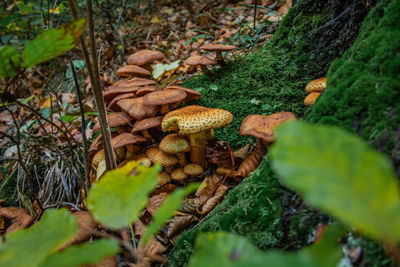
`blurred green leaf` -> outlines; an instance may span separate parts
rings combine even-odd
[[[385,156],[370,148],[361,139],[338,128],[330,126],[313,125],[300,121],[295,121],[284,124],[275,131],[277,141],[270,151],[273,160],[272,165],[274,169],[281,177],[285,185],[299,193],[307,203],[337,217],[344,222],[362,232],[372,237],[396,242],[400,240],[400,202],[399,185],[390,162]]]
[[[20,230],[16,232],[10,233],[5,235],[5,242],[0,244],[0,266],[17,267],[27,266],[32,267],[36,266],[48,256],[56,251],[69,240],[73,238],[78,232],[78,225],[75,217],[69,213],[66,209],[47,209],[39,222],[29,228]]]
[[[142,239],[143,243],[146,244],[149,240],[151,236],[157,233],[160,229],[169,219],[173,217],[175,211],[177,211],[180,207],[184,198],[189,194],[193,192],[198,188],[199,184],[197,183],[193,183],[183,188],[178,188],[166,198],[162,205],[158,208],[152,219],[151,224],[147,227]]]
[[[160,63],[155,66],[152,74],[154,79],[158,79],[161,76],[166,72],[170,71],[179,67],[179,63],[182,61],[180,59],[169,64],[166,64]]]
[[[60,252],[51,255],[43,261],[40,265],[40,267],[55,267],[53,266],[62,267],[76,267],[80,266],[84,264],[94,264],[100,261],[102,259],[114,255],[119,252],[119,245],[117,241],[113,239],[100,239],[92,244],[86,243],[78,245],[71,246]]]
[[[86,19],[81,19],[64,25],[57,29],[50,29],[45,31],[40,34],[33,40],[28,42],[22,54],[23,60],[22,66],[28,68],[32,67],[40,63],[62,54],[66,51],[74,47],[82,34],[86,25]]]
[[[11,46],[1,46],[0,49],[0,78],[7,78],[16,75],[16,69],[20,66],[21,62],[21,55],[19,54],[17,49]]]
[[[120,229],[127,226],[135,221],[140,213],[146,205],[150,193],[157,185],[157,175],[161,168],[160,165],[157,164],[150,168],[140,165],[136,161],[131,161],[122,167],[105,173],[98,183],[95,183],[90,190],[87,199],[88,207],[97,221],[115,230]]]
[[[200,233],[196,241],[196,250],[190,261],[189,267],[201,266],[214,267],[223,267],[227,266],[234,267],[250,266],[255,267],[262,267],[266,266],[271,267],[322,267],[332,267],[336,266],[342,256],[341,246],[338,243],[338,239],[345,234],[344,228],[339,225],[333,225],[324,232],[323,239],[318,243],[296,252],[287,252],[280,250],[272,250],[265,252],[259,250],[243,237],[225,232],[205,233]]]

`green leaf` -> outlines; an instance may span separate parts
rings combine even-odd
[[[136,220],[141,211],[143,210],[147,202],[150,192],[156,188],[157,184],[157,175],[161,168],[159,163],[150,168],[140,165],[135,161],[131,161],[122,167],[108,172],[101,178],[99,182],[94,184],[90,190],[87,199],[88,207],[96,220],[110,228],[117,230],[126,227]]]
[[[75,217],[69,213],[66,209],[60,209],[58,210],[51,209],[46,210],[40,221],[32,227],[8,234],[5,237],[6,242],[0,244],[0,266],[15,267],[29,266],[30,267],[38,266],[46,257],[55,252],[63,245],[78,233],[78,225]]]
[[[275,131],[277,141],[270,151],[273,160],[272,165],[274,169],[281,177],[285,185],[299,193],[307,203],[328,213],[338,218],[347,224],[372,237],[384,240],[400,241],[400,202],[399,185],[389,160],[383,155],[368,147],[361,139],[342,130],[331,126],[313,125],[299,121],[295,121],[284,124]]]
[[[79,245],[70,246],[61,252],[56,253],[51,255],[47,258],[40,265],[40,267],[71,267],[80,266],[84,264],[95,264],[104,258],[114,255],[119,252],[119,245],[117,241],[113,239],[100,239],[92,244],[86,243]]]
[[[152,74],[154,79],[157,79],[166,72],[170,71],[179,67],[179,62],[180,64],[181,60],[178,60],[173,62],[169,64],[167,64],[159,63],[155,66]]]
[[[162,205],[158,208],[152,219],[151,223],[146,229],[146,231],[142,239],[144,244],[148,242],[151,236],[157,233],[161,228],[169,219],[173,217],[175,211],[177,211],[180,207],[184,198],[189,194],[193,192],[198,188],[199,184],[197,183],[193,183],[183,188],[178,188],[166,198]]]
[[[267,266],[272,267],[318,267],[322,266],[327,267],[336,266],[342,256],[341,248],[337,242],[339,238],[345,234],[344,228],[339,225],[333,225],[326,230],[322,240],[318,243],[296,252],[287,252],[280,250],[270,250],[265,253],[257,249],[245,238],[237,235],[224,232],[206,233],[199,234],[196,243],[196,251],[192,257],[189,266],[192,267],[198,266],[219,267],[223,267],[227,266],[234,267],[248,266],[261,267]]]
[[[50,29],[45,31],[40,34],[33,40],[28,42],[22,54],[23,60],[22,66],[28,68],[32,67],[40,63],[60,55],[67,51],[75,46],[79,38],[82,34],[86,25],[86,19],[81,19],[64,25],[57,29]]]
[[[0,49],[0,78],[7,78],[16,75],[16,69],[20,66],[21,62],[21,55],[19,54],[17,49],[11,46],[1,46]]]

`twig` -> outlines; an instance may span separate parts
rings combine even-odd
[[[85,193],[87,194],[89,187],[90,180],[89,173],[88,151],[88,144],[86,134],[86,126],[84,110],[82,98],[78,81],[76,75],[75,68],[72,61],[70,62],[76,90],[80,109],[81,117],[81,129],[83,148],[84,163],[85,181]]]

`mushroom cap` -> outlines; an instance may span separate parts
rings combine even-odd
[[[177,125],[171,125],[168,123],[169,119],[176,116],[198,112],[208,110],[209,108],[201,106],[195,105],[189,105],[191,106],[186,106],[176,110],[174,110],[166,114],[162,122],[162,129],[164,132],[169,131],[178,131],[179,129]]]
[[[161,91],[156,91],[148,94],[144,96],[143,104],[147,105],[161,105],[173,103],[181,101],[186,98],[187,94],[183,91],[179,90],[159,90]]]
[[[103,94],[104,101],[108,103],[109,102],[118,96],[122,94],[133,93],[133,94],[140,89],[142,88],[140,87],[128,87],[124,88],[117,88],[112,90],[106,91]]]
[[[192,56],[186,59],[185,63],[192,66],[203,65],[216,65],[217,63],[218,62],[214,60],[204,56],[194,55],[196,56]]]
[[[140,142],[144,142],[148,140],[142,136],[138,135],[134,135],[130,133],[123,133],[111,139],[112,146],[114,149],[125,146],[129,144],[139,143]]]
[[[149,85],[156,85],[157,83],[156,81],[144,78],[135,77],[135,78],[128,79],[124,79],[117,82],[107,88],[106,91],[108,91],[113,90],[118,88],[122,88],[139,87]]]
[[[123,112],[117,112],[119,113],[114,113],[107,115],[108,123],[109,123],[109,127],[114,127],[126,124],[128,124],[133,118],[128,115],[127,113]],[[100,123],[98,122],[94,125],[93,130],[95,132],[99,130],[100,130]]]
[[[153,163],[157,162],[164,167],[174,166],[174,165],[178,163],[178,160],[174,155],[168,154],[160,150],[154,155],[154,156],[152,161]]]
[[[183,170],[184,169],[178,168],[173,171],[172,171],[170,175],[172,180],[179,181],[181,181],[187,178],[187,176]]]
[[[150,159],[153,163],[155,155],[160,151],[158,147],[157,146],[153,146],[149,148],[145,151],[145,153],[146,157]]]
[[[132,132],[133,133],[137,133],[137,132],[152,128],[159,126],[160,126],[163,118],[163,116],[155,116],[157,117],[148,118],[138,121],[136,121],[133,127]]]
[[[158,174],[158,182],[161,186],[162,185],[169,183],[171,180],[171,179],[170,175],[166,172],[162,172]]]
[[[159,149],[164,152],[170,154],[182,153],[187,152],[191,150],[190,142],[189,141],[185,136],[177,134],[172,134],[165,136],[162,140],[159,145]]]
[[[120,76],[127,77],[137,76],[135,77],[152,77],[152,73],[149,71],[145,69],[135,65],[127,65],[122,67],[117,70],[117,74]]]
[[[287,121],[296,119],[295,115],[290,112],[280,112],[270,115],[266,116],[258,115],[250,115],[245,118],[242,123],[240,129],[240,135],[251,135],[261,139],[267,142],[272,142],[275,140],[274,133],[274,128],[279,125]]]
[[[143,96],[138,98],[128,99],[124,99],[117,102],[117,103],[121,108],[124,112],[129,113],[129,115],[136,119],[140,120],[146,117],[153,117],[157,112],[159,107],[155,105],[146,105],[144,104],[144,100]]]
[[[162,124],[164,126],[168,129],[168,128],[178,126],[180,134],[189,135],[197,133],[203,131],[211,129],[219,128],[227,125],[231,123],[233,119],[233,115],[228,111],[221,109],[216,109],[212,108],[203,111],[191,112],[182,113],[177,115],[168,117],[169,118],[164,117]]]
[[[180,90],[186,92],[187,96],[185,99],[185,101],[190,101],[199,99],[201,97],[201,93],[196,91],[192,89],[187,88],[182,86],[174,85],[172,85],[167,87],[163,90]]]
[[[155,60],[160,60],[164,58],[165,57],[164,54],[158,51],[148,50],[144,49],[146,50],[141,50],[129,56],[127,62],[128,64],[133,65],[141,66],[151,62]]]
[[[325,87],[326,89],[327,79],[328,78],[324,78],[326,77],[322,78],[316,79],[310,82],[306,85],[306,92],[310,93],[315,92],[322,92]]]
[[[200,165],[192,163],[190,164],[185,165],[183,169],[184,173],[191,176],[195,176],[199,175],[203,173],[203,169]]]
[[[213,52],[224,52],[233,50],[237,48],[237,47],[232,45],[214,44],[207,44],[200,47],[200,49],[204,51]]]
[[[135,96],[135,92],[129,92],[131,93],[126,93],[115,96],[108,105],[107,107],[108,109],[116,112],[121,111],[121,109],[117,104],[118,101],[124,99],[134,98]]]
[[[105,160],[105,154],[104,149],[103,149],[99,151],[93,156],[92,161],[92,166],[96,169],[99,164],[102,160]]]
[[[149,93],[157,91],[161,91],[160,90],[157,86],[151,85],[149,86],[145,86],[140,89],[137,91],[136,92],[136,96],[139,97],[143,96]]]
[[[99,136],[95,138],[95,139],[92,143],[89,149],[89,152],[93,153],[94,152],[101,148],[102,144],[101,142],[102,136],[102,134],[99,135]]]
[[[319,92],[313,92],[309,94],[308,94],[304,100],[304,104],[308,106],[312,106],[315,102],[318,97],[319,97],[321,93]]]

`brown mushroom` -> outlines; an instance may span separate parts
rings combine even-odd
[[[141,142],[145,142],[147,139],[142,136],[138,135],[134,135],[130,133],[123,133],[111,139],[112,147],[115,149],[121,147],[123,147],[130,144],[133,144]]]
[[[187,113],[191,113],[208,110],[208,108],[201,106],[195,105],[191,105],[189,106],[183,107],[179,109],[171,111],[165,115],[161,125],[162,129],[164,132],[171,131],[178,131],[179,129],[180,128],[176,125],[172,125],[168,123],[170,118],[171,118],[177,115]]]
[[[182,86],[174,85],[172,85],[167,87],[163,90],[177,90],[184,91],[187,95],[187,97],[183,100],[186,102],[192,101],[193,100],[197,100],[201,97],[201,93],[198,92],[192,89],[187,88]]]
[[[128,99],[135,98],[135,92],[129,92],[131,93],[126,93],[115,96],[107,106],[107,109],[112,111],[117,112],[121,111],[121,109],[117,104],[118,101],[124,99]],[[140,90],[139,88],[138,92]]]
[[[196,177],[202,174],[204,170],[201,165],[196,164],[192,163],[190,164],[186,164],[188,165],[184,166],[183,170],[185,174],[191,177]]]
[[[165,58],[164,54],[158,51],[146,50],[141,50],[131,55],[129,55],[127,62],[129,63],[127,64],[140,66],[148,64],[156,60],[161,60]]]
[[[169,173],[173,170],[173,166],[178,163],[178,159],[173,155],[168,154],[162,151],[157,147],[150,147],[152,148],[147,149],[145,153],[148,158],[152,161],[152,163],[158,162],[162,166],[163,166],[165,170]]]
[[[207,141],[209,138],[211,130],[225,126],[231,123],[233,119],[233,115],[228,111],[221,109],[209,109],[201,111],[194,111],[198,108],[191,110],[186,107],[186,109],[181,109],[175,110],[173,116],[165,116],[162,123],[163,130],[172,128],[174,129],[178,128],[180,134],[189,136],[190,142],[192,149],[190,153],[191,162],[205,166],[207,163],[205,159],[205,150]]]
[[[180,165],[183,166],[187,164],[186,155],[185,157],[185,152],[189,152],[191,149],[190,142],[185,136],[177,134],[171,134],[166,136],[162,139],[162,140],[159,145],[159,149],[164,152],[170,154],[175,154],[178,159]]]
[[[181,101],[186,98],[187,94],[183,91],[179,90],[159,90],[161,91],[156,91],[148,94],[144,96],[143,103],[146,105],[161,105],[161,113],[164,114],[168,112],[169,110],[169,104],[176,103]]]
[[[205,56],[201,56],[195,55],[196,56],[192,56],[187,59],[186,59],[185,63],[192,66],[200,66],[204,74],[209,75],[211,74],[208,68],[206,67],[209,65],[216,65],[217,63],[218,62],[214,60],[206,57]]]
[[[128,79],[124,79],[117,82],[112,85],[113,86],[108,87],[106,91],[113,90],[119,88],[138,87],[150,85],[156,85],[157,83],[156,81],[144,78],[135,77],[135,78]]]
[[[186,175],[182,168],[178,168],[171,172],[171,176],[170,174],[172,180],[180,182],[184,181],[187,177],[187,173]]]
[[[222,52],[226,52],[231,51],[236,49],[238,48],[232,45],[214,44],[207,44],[200,47],[201,50],[211,52],[216,52],[216,59],[219,65],[224,65],[225,63],[223,56],[222,57]]]
[[[137,91],[136,92],[136,96],[139,97],[140,97],[152,92],[158,91],[160,90],[157,86],[151,85],[152,86],[147,86],[143,87]]]
[[[148,133],[148,129],[153,128],[160,126],[163,118],[163,116],[155,116],[157,117],[150,118],[146,118],[142,120],[138,121],[136,121],[131,132],[134,134],[141,131],[144,137],[148,138],[152,138],[150,134]]]
[[[161,186],[166,184],[170,182],[171,180],[170,174],[166,172],[161,172],[160,174],[159,172],[157,179],[158,177],[158,184]]]
[[[156,114],[159,109],[158,106],[154,105],[148,105],[144,104],[144,97],[140,97],[138,98],[128,99],[124,99],[117,102],[117,103],[121,108],[124,112],[129,113],[129,115],[136,119],[140,120],[147,117],[152,117]]]
[[[121,67],[117,70],[117,74],[120,76],[125,77],[152,77],[152,73],[146,69],[140,67],[135,65],[129,65]]]
[[[304,104],[307,106],[312,106],[320,95],[322,93],[318,92],[313,92],[309,94],[308,94],[304,100]]]
[[[109,125],[110,128],[126,124],[127,124],[134,118],[130,117],[127,113],[121,112],[117,112],[119,113],[114,113],[107,115],[107,117]],[[98,122],[94,125],[93,130],[95,132],[99,130],[100,130],[100,123]]]
[[[317,92],[322,92],[326,87],[327,82],[327,78],[323,77],[325,78],[322,78],[316,79],[310,82],[306,85],[306,92],[310,93]]]

